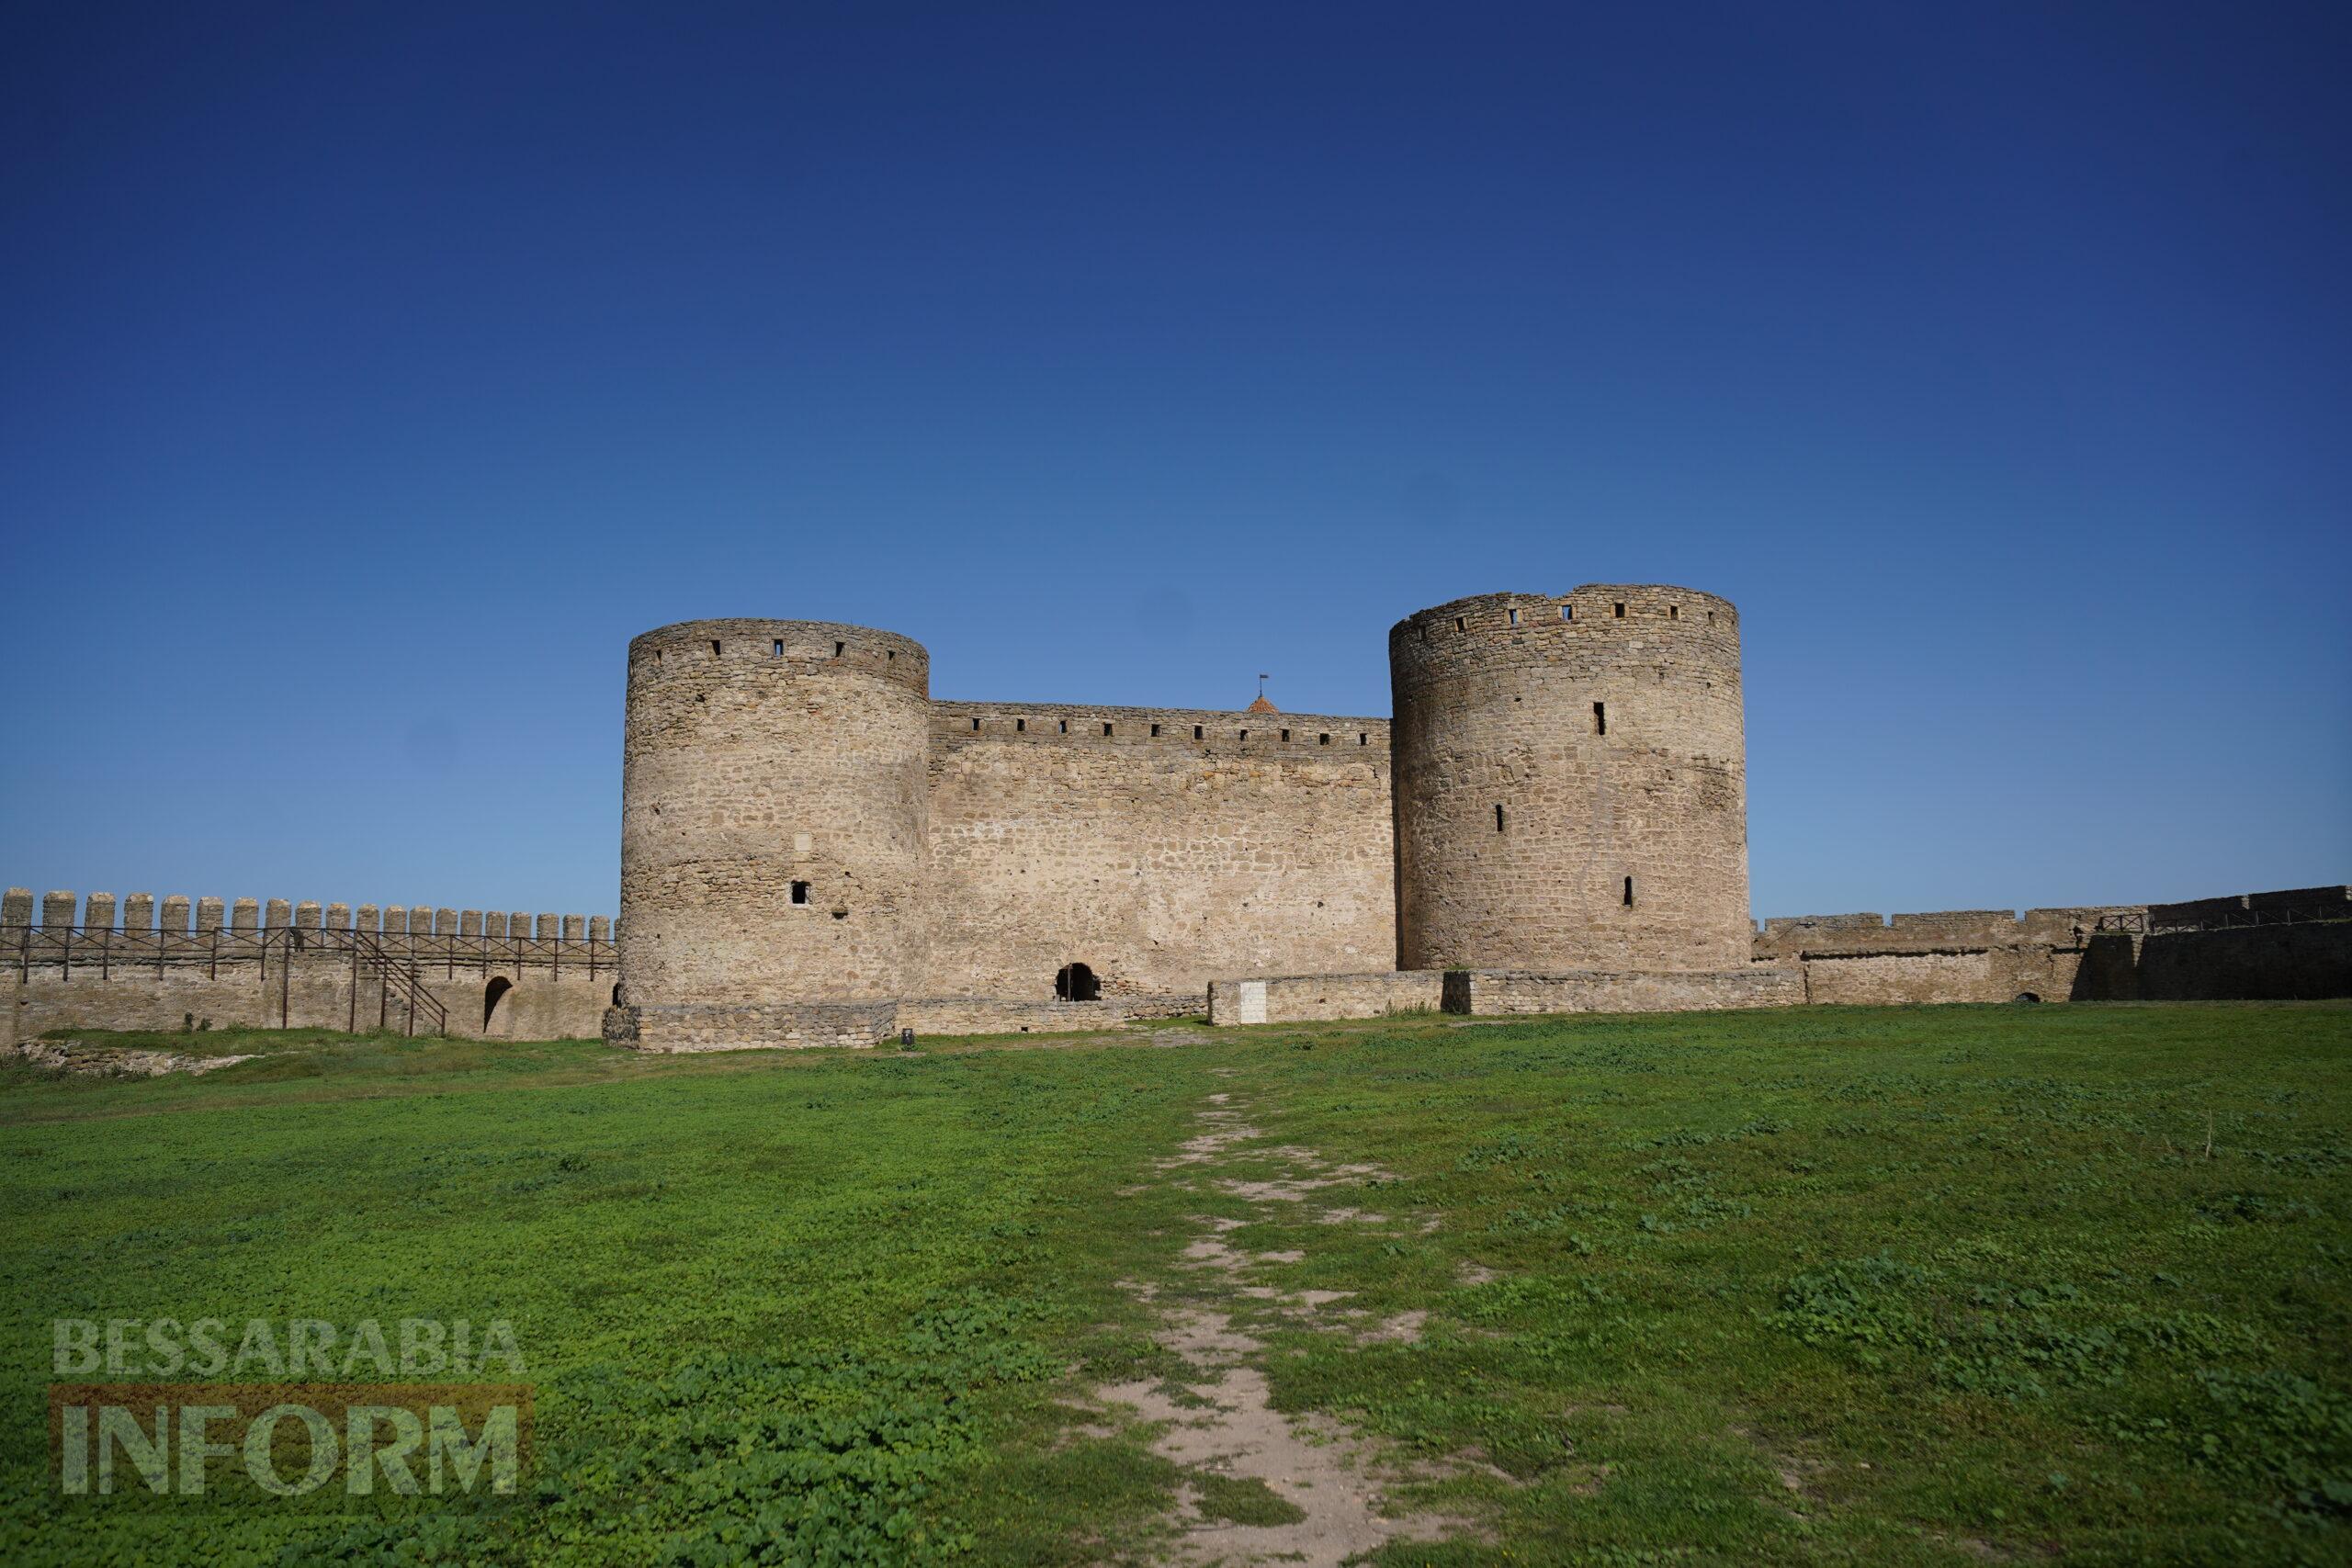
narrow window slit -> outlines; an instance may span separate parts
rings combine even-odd
[[[810,884],[806,881],[793,881],[790,885],[790,902],[797,906],[806,906],[809,901]]]
[[[1594,730],[1595,735],[1605,735],[1607,731],[1605,703],[1596,702],[1592,705]]]
[[[1623,907],[1632,908],[1634,902],[1634,878],[1630,874],[1623,879]]]
[[[1505,807],[1499,803],[1494,807],[1496,832],[1502,833],[1505,829]]]

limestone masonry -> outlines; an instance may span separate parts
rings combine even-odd
[[[2342,885],[2177,904],[1750,920],[1738,613],[1719,596],[1655,585],[1586,585],[1560,594],[1489,593],[1410,615],[1388,634],[1395,718],[1224,711],[932,700],[926,649],[900,635],[827,622],[721,619],[663,626],[630,643],[626,681],[619,919],[253,900],[89,894],[77,922],[75,894],[10,889],[0,906],[0,956],[17,971],[7,1042],[62,1027],[379,1027],[515,1038],[592,1033],[646,1051],[874,1043],[894,1034],[1070,1030],[1207,1010],[1213,1023],[1283,1022],[1442,1009],[1463,1013],[1675,1010],[1795,1004],[2346,996],[2352,993],[2352,901]]]
[[[610,1038],[652,1050],[870,1040],[897,1027],[1085,1027],[1116,1016],[1196,1011],[1213,979],[1247,975],[1370,975],[1446,968],[1678,974],[1676,995],[1777,999],[1744,972],[1750,962],[1737,615],[1728,601],[1686,589],[1591,584],[1559,595],[1490,594],[1412,615],[1389,637],[1397,720],[1321,715],[930,701],[928,654],[903,636],[808,621],[712,620],[669,626],[634,639],[628,660],[619,936],[623,998],[605,1024]]]

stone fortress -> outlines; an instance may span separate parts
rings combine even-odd
[[[1192,710],[932,700],[927,651],[898,634],[824,622],[736,619],[684,622],[643,634],[628,651],[617,1001],[604,1021],[606,1039],[650,1051],[870,1043],[896,1033],[1072,1029],[1208,1010],[1216,1022],[1276,1021],[1443,1008],[1471,1013],[1784,1005],[1814,999],[1928,1000],[2071,997],[2102,936],[2124,944],[2091,965],[2106,994],[2131,994],[2147,908],[2116,906],[1962,918],[1965,931],[1903,924],[1863,934],[1855,917],[1755,929],[1749,919],[1738,613],[1727,600],[1685,588],[1592,583],[1558,594],[1487,593],[1408,615],[1388,636],[1395,718]]]
[[[1282,714],[1262,699],[1238,712],[933,700],[925,649],[893,633],[825,622],[728,619],[678,623],[635,638],[627,661],[619,919],[288,901],[89,894],[77,922],[75,895],[9,889],[0,906],[0,960],[17,970],[6,1043],[58,1028],[377,1027],[514,1039],[592,1035],[648,1051],[876,1043],[897,1034],[1061,1031],[1207,1010],[1214,1023],[1277,1022],[1437,1010],[1478,1014],[1856,1003],[2352,996],[2352,905],[2343,886],[2174,904],[1749,920],[1739,617],[1727,600],[1683,588],[1595,584],[1555,594],[1487,593],[1410,615],[1388,635],[1395,718]]]

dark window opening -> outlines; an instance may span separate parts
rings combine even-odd
[[[1607,734],[1606,722],[1605,703],[1596,702],[1592,705],[1594,730],[1595,735],[1603,735]]]
[[[611,997],[611,1005],[616,1007],[623,1006],[623,991],[621,984],[616,982],[612,988]]]
[[[1150,726],[1149,732],[1151,737],[1156,738],[1161,736],[1161,725],[1155,723]]]
[[[1508,625],[1514,626],[1520,625],[1520,611],[1516,608],[1510,608],[1508,612]]]
[[[1456,616],[1455,621],[1457,631],[1466,630],[1466,617]]]
[[[1196,740],[1204,739],[1204,727],[1197,725],[1193,727],[1193,738]]]
[[[895,650],[888,650],[886,653],[886,661],[895,661]]]
[[[1368,745],[1368,733],[1360,733],[1359,739],[1360,746],[1364,746]]]
[[[1329,734],[1324,733],[1319,735],[1318,745],[1329,746],[1331,742],[1331,738]]]
[[[772,656],[780,658],[784,655],[785,646],[782,639],[775,639],[772,648]]]
[[[1634,878],[1628,874],[1623,880],[1623,905],[1629,908],[1634,905]]]
[[[1626,606],[1624,603],[1620,602],[1614,604],[1614,613],[1615,618],[1626,618]]]
[[[809,901],[810,884],[806,881],[793,881],[790,885],[789,891],[790,902],[797,906],[806,906]]]
[[[971,719],[971,728],[973,731],[977,732],[980,730],[982,722],[979,717],[976,716]]]
[[[1670,620],[1679,620],[1679,605],[1669,605],[1668,615]]]
[[[713,656],[718,656],[721,651],[721,643],[715,638],[710,645]]]
[[[1114,736],[1114,725],[1110,722],[1104,722],[1102,726],[1102,734],[1106,737]]]
[[[513,988],[514,982],[503,976],[493,976],[485,985],[482,1018],[482,1028],[485,1034],[489,1033],[500,1004]]]
[[[1067,1001],[1096,1001],[1100,996],[1100,982],[1091,968],[1083,963],[1073,963],[1062,967],[1056,976],[1055,987],[1057,998]]]
[[[1022,732],[1025,732],[1025,718],[1016,718],[1016,730]]]
[[[1568,603],[1564,603],[1559,605],[1560,619],[1564,621],[1573,620],[1573,604]]]
[[[1496,830],[1499,833],[1505,831],[1505,807],[1500,804],[1497,804],[1494,808]]]
[[[842,657],[845,649],[845,642],[836,641],[833,651],[836,658]]]
[[[1280,732],[1280,738],[1282,741],[1288,742],[1291,739],[1291,731],[1287,728],[1283,728]]]
[[[1715,612],[1710,608],[1706,615],[1706,619],[1709,624],[1713,624],[1715,620]]]
[[[1069,723],[1067,719],[1058,721],[1058,733],[1068,734],[1069,729]]]

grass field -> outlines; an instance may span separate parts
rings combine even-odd
[[[1222,1032],[1170,1024],[1077,1043],[933,1043],[900,1051],[645,1058],[583,1043],[518,1044],[213,1033],[205,1051],[270,1053],[198,1078],[70,1079],[18,1066],[2,1079],[0,1558],[9,1562],[1052,1562],[1278,1555],[1315,1534],[1389,1562],[2345,1562],[2352,1551],[2352,1009],[2288,1004],[1842,1010],[1476,1023],[1437,1018]],[[47,1477],[42,1416],[53,1318],[507,1319],[537,1393],[531,1495],[503,1511],[427,1516],[60,1498]]]

